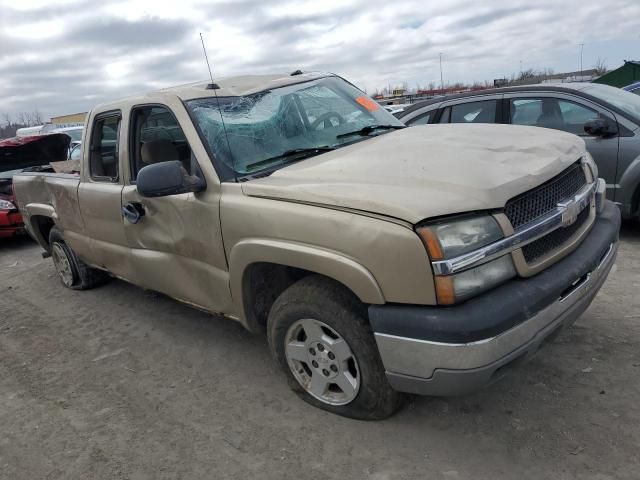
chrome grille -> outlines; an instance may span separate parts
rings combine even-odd
[[[557,229],[535,241],[522,247],[522,252],[527,263],[530,264],[549,253],[565,244],[583,225],[589,218],[590,209],[587,205],[577,217],[574,223],[566,227]]]
[[[587,182],[582,165],[578,162],[570,167],[560,174],[538,187],[508,201],[505,208],[505,214],[509,219],[514,229],[518,228],[541,217],[555,209],[558,203],[574,196]]]

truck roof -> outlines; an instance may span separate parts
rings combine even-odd
[[[157,90],[142,94],[136,95],[99,105],[98,108],[102,110],[111,106],[115,107],[124,101],[129,102],[147,102],[154,98],[160,98],[167,95],[174,95],[183,100],[218,96],[219,97],[243,96],[271,89],[304,82],[335,75],[330,73],[320,72],[302,72],[298,70],[290,74],[283,73],[279,74],[251,75],[236,76],[214,79],[213,85],[210,80],[206,80]]]

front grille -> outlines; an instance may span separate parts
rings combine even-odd
[[[587,205],[577,217],[574,223],[566,227],[557,229],[535,241],[523,247],[522,251],[526,261],[529,264],[558,248],[565,244],[583,225],[589,218],[590,209]]]
[[[505,208],[505,214],[509,219],[514,229],[518,228],[543,216],[556,208],[558,203],[573,197],[587,182],[581,163],[576,163],[557,176],[538,187],[508,201]]]

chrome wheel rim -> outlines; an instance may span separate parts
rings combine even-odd
[[[61,279],[64,285],[70,287],[73,283],[73,271],[69,260],[61,245],[58,243],[54,243],[52,250],[52,256],[55,268]]]
[[[355,399],[360,388],[361,378],[357,361],[347,342],[333,329],[323,322],[313,319],[304,319],[294,322],[288,330],[285,339],[285,354],[292,373],[301,386],[313,397],[327,404],[334,405],[346,405]]]

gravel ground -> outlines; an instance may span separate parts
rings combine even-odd
[[[310,407],[288,390],[285,379],[270,358],[265,340],[244,331],[239,324],[199,312],[161,296],[115,280],[98,289],[82,292],[65,289],[56,278],[51,261],[41,259],[39,247],[25,239],[0,242],[0,479],[202,479],[206,478],[333,479],[636,479],[640,478],[640,297],[640,225],[625,225],[617,267],[592,305],[573,327],[545,346],[537,357],[500,382],[475,395],[461,398],[414,398],[401,413],[383,422],[361,422],[341,418]]]

